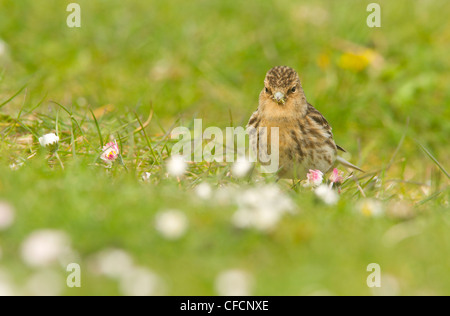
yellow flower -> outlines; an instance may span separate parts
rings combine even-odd
[[[383,68],[384,64],[384,58],[376,50],[351,42],[343,40],[335,40],[334,45],[338,50],[343,51],[337,62],[337,66],[343,69],[349,70],[355,72],[360,72],[368,68],[371,72],[374,71],[376,72]]]
[[[350,70],[354,72],[360,72],[367,68],[373,59],[374,57],[373,53],[368,49],[357,53],[353,52],[346,52],[340,56],[340,58],[338,62],[338,66],[343,69]]]

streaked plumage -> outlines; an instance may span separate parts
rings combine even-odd
[[[279,176],[283,178],[295,178],[300,179],[304,178],[309,169],[316,169],[325,173],[332,169],[337,160],[348,167],[360,170],[337,155],[338,150],[344,151],[341,147],[337,146],[334,141],[331,127],[327,121],[320,112],[307,102],[298,74],[294,69],[282,65],[271,69],[267,74],[264,82],[265,86],[260,95],[258,108],[251,117],[247,127],[252,127],[257,130],[263,127],[267,128],[267,135],[254,132],[250,134],[251,145],[255,148],[259,148],[261,141],[265,146],[268,139],[267,147],[271,150],[274,144],[270,144],[270,127],[279,127],[279,155],[280,167]]]

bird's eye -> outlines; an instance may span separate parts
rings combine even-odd
[[[265,87],[265,92],[269,94],[270,94],[270,92],[269,88]]]
[[[292,88],[291,88],[290,92],[292,93],[296,92],[296,89],[298,88],[294,87]]]

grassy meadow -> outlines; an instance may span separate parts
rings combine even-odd
[[[0,0],[0,295],[137,295],[210,295],[233,294],[268,295],[450,295],[450,217],[449,196],[450,146],[450,58],[450,2],[443,0],[417,1],[377,1],[381,7],[381,28],[369,28],[366,24],[368,1],[334,0],[305,1],[235,1],[177,0],[157,1],[77,0],[81,8],[81,28],[70,28],[66,25],[68,0]],[[234,177],[231,163],[189,163],[187,172],[178,178],[167,174],[167,163],[175,141],[170,139],[172,129],[181,125],[193,129],[193,119],[203,119],[203,127],[245,126],[256,107],[266,71],[277,65],[287,65],[299,71],[307,98],[330,122],[336,142],[348,151],[346,158],[364,169],[366,173],[345,172],[338,203],[326,204],[311,189],[253,171],[248,177]],[[236,226],[236,214],[249,196],[272,203],[287,202],[290,212],[284,212],[270,229]],[[185,227],[175,239],[164,234],[156,222],[166,210],[178,210]],[[118,144],[122,159],[110,166],[100,159],[103,145],[115,139]],[[66,264],[73,262],[81,266],[81,287],[66,287]],[[38,139],[49,132],[60,136],[57,156],[42,148]],[[370,262],[381,266],[381,288],[369,288],[366,281]],[[44,241],[41,251],[33,248],[33,234],[44,231],[56,233]],[[54,249],[65,248],[64,255],[51,256]],[[47,250],[47,260],[35,261]],[[266,190],[275,196],[257,196]]]

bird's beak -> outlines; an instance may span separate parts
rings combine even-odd
[[[284,104],[285,102],[285,97],[284,93],[277,91],[279,92],[277,92],[273,95],[273,99],[278,103],[280,104]]]

